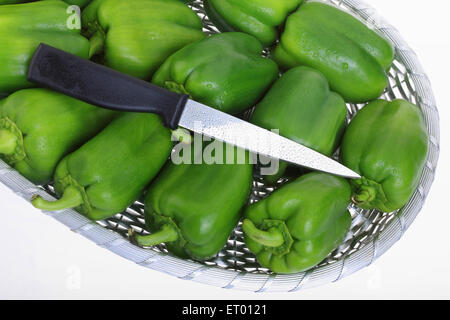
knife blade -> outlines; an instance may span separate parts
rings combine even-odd
[[[44,44],[40,44],[30,63],[28,74],[29,81],[97,106],[119,111],[154,113],[160,115],[165,125],[171,129],[176,129],[180,126],[192,131],[241,148],[260,155],[285,161],[295,165],[344,177],[357,179],[361,178],[358,174],[347,168],[338,162],[304,146],[268,130],[259,127],[240,119],[190,99],[188,96],[175,93],[142,80],[129,76],[111,69]]]

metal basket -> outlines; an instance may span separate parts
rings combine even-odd
[[[224,288],[258,292],[291,292],[336,281],[369,265],[388,250],[395,242],[399,240],[412,223],[422,207],[433,181],[439,153],[439,117],[430,83],[414,53],[402,39],[397,30],[384,21],[370,6],[358,0],[328,0],[324,2],[335,5],[359,18],[372,28],[392,41],[396,48],[396,59],[389,73],[389,85],[382,97],[389,100],[402,98],[418,105],[422,111],[428,128],[430,147],[426,165],[423,171],[419,186],[407,205],[400,211],[391,213],[363,210],[354,206],[349,207],[353,218],[351,230],[345,241],[318,266],[306,272],[289,275],[277,275],[259,266],[253,254],[246,248],[240,226],[235,229],[224,248],[215,258],[205,262],[199,262],[179,259],[168,254],[163,245],[150,249],[144,249],[131,244],[127,237],[127,230],[131,227],[141,233],[146,233],[143,215],[143,203],[138,201],[124,212],[104,221],[94,222],[72,210],[46,213],[67,226],[73,231],[82,235],[103,247],[125,258],[145,267],[163,272],[177,277]],[[55,200],[52,186],[35,186],[0,160],[0,181],[28,201],[36,193],[48,200]],[[256,176],[250,203],[255,202],[270,194],[274,188],[269,188]],[[203,20],[206,33],[218,32],[205,16],[201,1],[197,0],[190,5]],[[349,120],[365,105],[348,104]]]

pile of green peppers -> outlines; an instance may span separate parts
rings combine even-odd
[[[202,20],[187,4],[187,0],[29,0],[0,0],[0,97],[5,97],[0,102],[0,158],[35,184],[52,184],[58,197],[55,201],[34,196],[31,203],[42,210],[57,211],[72,208],[94,221],[107,219],[121,212],[143,196],[147,231],[139,234],[130,229],[129,239],[141,246],[148,247],[163,244],[171,254],[187,259],[206,260],[214,257],[224,248],[231,233],[241,221],[246,244],[261,265],[275,273],[290,274],[315,268],[349,236],[352,219],[347,207],[352,203],[364,209],[393,212],[404,207],[417,187],[427,157],[429,137],[423,115],[418,107],[405,100],[378,100],[388,84],[387,74],[396,54],[391,43],[351,15],[331,5],[300,0],[204,0],[205,11],[212,22],[223,33],[212,35],[204,34]],[[295,170],[284,162],[273,175],[264,177],[267,183],[276,184],[276,190],[258,202],[249,204],[256,172],[251,153],[216,141],[201,141],[200,149],[188,132],[185,141],[179,143],[157,115],[114,112],[99,108],[47,89],[37,88],[26,80],[28,65],[35,49],[42,42],[179,93],[224,112],[240,116],[246,111],[250,122],[267,129],[277,129],[281,135],[340,161],[361,175],[362,179],[349,181],[328,174]],[[367,104],[351,120],[348,114],[346,102]],[[176,163],[176,149],[189,162]],[[215,161],[205,162],[204,153],[212,151]]]

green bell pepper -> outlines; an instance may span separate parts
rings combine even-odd
[[[247,33],[254,36],[259,39],[264,46],[270,46],[278,39],[278,27],[283,24],[288,14],[296,9],[304,0],[286,0],[282,1],[278,0],[204,0],[204,6],[209,18],[220,31],[225,32],[239,31]]]
[[[53,203],[36,196],[31,203],[39,209],[51,211],[74,208],[92,220],[100,220],[108,218],[122,211],[138,199],[149,182],[155,177],[169,157],[173,145],[170,131],[163,126],[159,117],[149,114],[124,113],[119,116],[101,132],[75,152],[65,157],[59,164],[55,172],[55,191],[61,198]]]
[[[189,43],[202,39],[206,36],[202,31],[202,23],[199,17],[185,4],[178,0],[135,0],[131,1],[115,0],[94,0],[84,9],[82,18],[85,35],[90,38],[91,44],[90,57],[100,55],[104,63],[114,69],[142,79],[149,79],[166,58]]]
[[[345,239],[351,224],[351,214],[346,210],[350,202],[351,190],[349,183],[344,179],[321,173],[311,173],[301,177],[295,181],[283,186],[268,197],[250,206],[244,213],[245,218],[242,225],[247,246],[256,256],[260,264],[276,273],[287,274],[305,271],[315,266],[325,259]]]
[[[409,200],[419,183],[421,174],[426,161],[428,146],[428,136],[426,124],[418,107],[404,100],[396,100],[392,102],[378,100],[369,104],[360,111],[353,120],[344,136],[341,154],[343,164],[362,175],[362,179],[352,181],[353,195],[353,200],[356,204],[365,209],[378,209],[384,212],[392,212],[403,207]]]
[[[193,160],[191,164],[185,163],[177,165],[170,163],[151,186],[145,198],[146,212],[146,223],[152,235],[135,235],[134,238],[140,246],[153,246],[158,244],[165,243],[168,250],[176,255],[185,258],[189,257],[200,260],[207,259],[217,254],[224,246],[230,234],[239,221],[242,207],[246,204],[252,185],[252,165],[247,160],[233,164],[207,164],[201,159],[203,149],[198,150],[192,148]],[[237,161],[239,155],[238,149],[232,146],[233,153],[223,145],[225,149],[223,153],[224,159],[233,155]]]
[[[88,58],[89,48],[89,41],[80,35],[80,19],[77,14],[69,10],[67,4],[58,0],[47,0],[21,4],[0,6],[0,39],[2,39],[2,47],[0,51],[0,95],[6,95],[17,90],[34,86],[26,78],[29,63],[33,54],[41,42],[53,46],[84,58]]]
[[[24,89],[14,93],[0,102],[0,157],[17,170],[25,177],[37,184],[45,184],[49,182],[59,161],[65,156],[104,128],[116,114],[112,111],[101,109],[61,94],[44,89]]]
[[[390,42],[379,35],[351,15],[332,6],[317,2],[311,2],[303,5],[287,19],[286,25],[279,44],[273,53],[273,58],[285,69],[300,65],[310,66],[322,72],[328,79],[332,89],[343,96],[345,100],[356,103],[369,101],[377,98],[382,94],[388,83],[386,72],[390,67],[394,58],[394,49]]]
[[[278,129],[280,135],[313,149],[327,156],[332,156],[340,143],[346,124],[347,107],[342,97],[335,93],[330,91],[329,85],[325,77],[319,72],[308,67],[296,67],[283,74],[275,83],[263,99],[257,106],[251,118],[251,122],[269,130]],[[273,176],[266,177],[271,182],[278,180],[285,172],[287,164],[282,161],[279,172]]]
[[[155,74],[152,81],[155,84],[173,91],[190,95],[192,99],[228,113],[239,113],[251,107],[257,103],[278,76],[278,67],[273,61],[262,57],[262,46],[256,38],[243,33],[234,32],[213,35],[207,38],[187,46],[170,56]]]

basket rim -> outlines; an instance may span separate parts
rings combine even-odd
[[[273,274],[262,274],[231,270],[181,259],[149,249],[137,247],[118,233],[105,228],[71,209],[55,212],[43,212],[65,225],[75,232],[124,258],[146,267],[186,280],[190,280],[223,288],[257,292],[292,292],[337,281],[353,273],[370,265],[381,256],[400,239],[418,215],[429,192],[435,173],[439,156],[439,115],[429,79],[423,70],[414,51],[410,49],[397,30],[380,17],[371,6],[360,0],[329,0],[324,2],[346,7],[378,32],[392,41],[396,48],[396,55],[404,62],[416,90],[416,97],[418,104],[425,116],[430,138],[430,148],[419,186],[407,205],[387,224],[386,228],[374,235],[364,246],[332,263],[314,268],[308,271],[291,275]],[[23,177],[0,159],[0,181],[28,202],[34,194],[38,194],[48,200],[55,200],[52,196]]]

